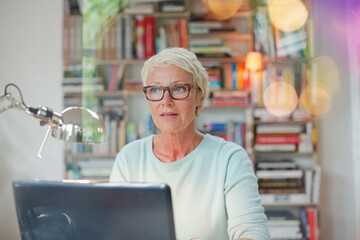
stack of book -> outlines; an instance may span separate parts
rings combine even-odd
[[[272,210],[274,211],[267,211],[266,214],[268,218],[267,224],[268,224],[271,240],[282,240],[280,239],[287,240],[291,239],[298,240],[303,240],[303,227],[300,220],[288,211],[278,211]]]
[[[303,170],[298,168],[298,167],[293,161],[289,160],[285,160],[281,161],[263,161],[257,162],[256,167],[257,167],[256,176],[258,177],[259,191],[260,194],[284,194],[301,193],[305,193],[304,172]]]
[[[313,168],[301,169],[291,160],[281,160],[273,161],[267,160],[257,162],[256,167],[256,175],[258,179],[259,188],[259,192],[261,196],[261,200],[263,204],[282,204],[286,203],[291,204],[301,204],[318,203],[319,199],[320,179],[320,167],[316,166]]]
[[[223,83],[222,74],[222,68],[221,66],[217,64],[213,64],[209,65],[204,64],[204,68],[205,67],[209,77],[209,89],[212,90],[218,90],[222,88],[223,86],[222,81]]]
[[[298,148],[298,145],[302,144],[301,134],[305,132],[305,127],[300,124],[278,123],[272,124],[258,124],[256,127],[256,132],[254,150],[257,152],[296,152]],[[306,139],[303,140],[306,141]]]
[[[85,159],[79,160],[78,164],[78,168],[79,174],[80,179],[106,179],[108,180],[111,173],[115,158],[103,158],[105,159],[95,158],[97,159],[91,158],[93,159]]]
[[[104,86],[103,83],[102,78],[98,77],[89,78],[75,77],[67,77],[63,79],[63,83],[62,84],[64,95],[74,93],[81,93],[87,91],[100,91],[104,90]]]
[[[249,92],[247,91],[234,90],[232,91],[220,90],[216,90],[211,92],[210,97],[210,104],[211,106],[222,107],[228,106],[237,107],[245,107],[249,105]]]

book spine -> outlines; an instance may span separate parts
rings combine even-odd
[[[144,59],[145,57],[145,19],[143,15],[137,15],[136,18],[136,55],[137,59]]]
[[[145,19],[145,58],[148,58],[154,55],[155,51],[155,38],[154,21],[154,17],[150,16],[146,16]]]

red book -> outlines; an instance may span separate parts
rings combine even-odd
[[[182,18],[180,20],[179,18],[180,37],[181,43],[181,47],[186,48],[184,49],[188,49],[188,45],[187,30],[187,26],[186,19]]]
[[[300,138],[299,135],[295,134],[257,134],[256,137],[256,143],[259,144],[297,144],[300,142]]]
[[[154,55],[155,51],[155,38],[154,21],[154,17],[152,16],[146,16],[145,19],[145,58],[148,58]]]
[[[137,16],[136,17],[136,57],[139,59],[144,59],[145,55],[144,46],[145,48],[145,23],[144,16],[140,15],[139,15]]]
[[[316,240],[318,239],[317,234],[317,215],[317,210],[314,208],[308,208],[306,209],[308,217],[308,221],[310,236],[310,240]]]

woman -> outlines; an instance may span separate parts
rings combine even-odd
[[[144,93],[149,105],[154,123],[162,131],[159,135],[147,137],[130,143],[121,150],[116,159],[110,179],[112,181],[141,182],[165,182],[170,186],[172,194],[176,232],[177,238],[186,239],[197,237],[203,240],[247,239],[269,239],[264,210],[260,203],[260,198],[258,192],[257,180],[253,172],[252,164],[243,148],[236,144],[208,134],[204,135],[195,129],[195,117],[199,115],[200,110],[208,92],[208,74],[194,54],[182,48],[170,48],[162,51],[145,62],[142,72],[142,78],[144,86]]]

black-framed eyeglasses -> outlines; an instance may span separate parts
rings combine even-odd
[[[162,100],[166,91],[168,91],[170,95],[171,98],[175,100],[180,100],[188,98],[191,90],[192,88],[196,89],[199,87],[197,87],[192,84],[176,84],[178,85],[164,86],[154,86],[156,85],[151,86],[147,86],[143,87],[143,91],[147,100],[152,101],[158,101]]]

